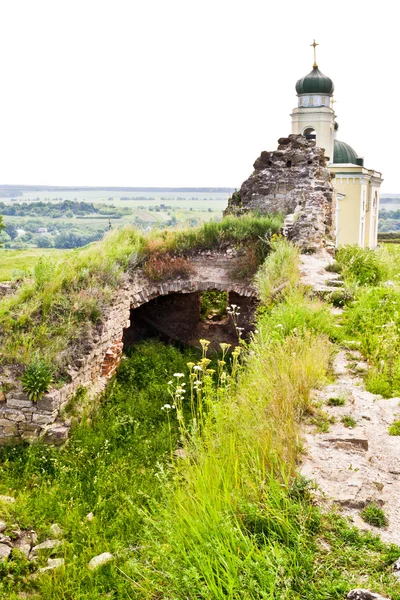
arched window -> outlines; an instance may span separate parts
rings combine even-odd
[[[312,127],[306,127],[303,132],[303,136],[310,140],[316,140],[316,132],[314,128]]]

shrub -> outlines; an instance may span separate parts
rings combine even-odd
[[[333,306],[341,308],[350,304],[355,298],[355,294],[353,290],[346,286],[346,287],[331,292],[329,298]]]
[[[387,517],[382,509],[374,503],[371,503],[364,508],[361,513],[361,516],[364,521],[369,524],[378,527],[385,527],[388,523]]]
[[[384,264],[380,262],[377,252],[367,248],[363,249],[355,245],[354,246],[348,245],[339,249],[336,255],[337,260],[342,266],[342,271],[345,278],[363,285],[376,285],[385,278],[385,269]]]
[[[188,260],[182,257],[177,256],[173,257],[168,254],[155,253],[148,259],[144,265],[143,270],[146,276],[153,281],[157,281],[166,279],[170,279],[178,277],[188,278],[193,272],[193,268]]]
[[[21,379],[23,390],[27,393],[30,400],[36,402],[48,391],[49,387],[53,380],[52,372],[44,360],[37,358],[28,365]]]
[[[201,311],[200,316],[201,320],[205,320],[214,317],[221,319],[227,315],[227,308],[228,296],[227,292],[219,291],[214,290],[201,293]]]

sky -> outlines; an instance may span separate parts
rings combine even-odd
[[[398,23],[395,1],[382,0],[378,3],[369,1],[304,2],[285,0],[0,0],[0,82],[0,184],[124,186],[239,186],[251,173],[253,163],[262,150],[276,150],[278,138],[291,133],[290,113],[297,103],[294,83],[312,69],[314,37],[319,44],[316,55],[319,69],[334,80],[339,139],[350,144],[365,161],[365,166],[383,172],[382,192],[400,193],[397,105],[400,94]]]

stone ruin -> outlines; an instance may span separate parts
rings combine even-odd
[[[334,219],[336,208],[336,196],[331,181],[332,175],[326,165],[327,161],[324,154],[324,149],[317,147],[314,140],[307,140],[303,135],[292,135],[278,140],[279,145],[277,151],[263,151],[254,164],[254,172],[242,185],[239,191],[234,193],[228,204],[225,214],[241,215],[250,211],[256,211],[261,214],[285,214],[284,235],[306,252],[315,251],[324,246],[332,246],[334,237]]]
[[[58,388],[53,388],[34,404],[11,374],[10,381],[0,373],[0,383],[8,382],[7,391],[0,390],[0,446],[19,443],[19,441],[32,442],[40,438],[44,442],[59,445],[67,439],[72,420],[68,413],[68,404],[75,393],[82,387],[92,391],[92,395],[101,391],[110,377],[114,374],[120,362],[124,348],[132,344],[144,334],[149,327],[171,341],[189,343],[200,315],[199,293],[214,290],[228,292],[229,302],[241,305],[246,319],[254,311],[257,301],[257,291],[248,281],[236,280],[230,274],[241,257],[230,247],[225,251],[207,251],[191,258],[193,271],[190,279],[180,278],[157,282],[149,281],[139,270],[131,276],[127,275],[123,284],[116,293],[113,303],[104,314],[87,345],[84,355],[77,355],[68,370],[69,382]]]

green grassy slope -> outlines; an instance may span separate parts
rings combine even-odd
[[[326,383],[334,345],[342,337],[326,305],[310,298],[298,286],[297,252],[285,242],[277,242],[256,277],[264,298],[252,343],[211,364],[206,357],[206,342],[202,356],[147,341],[124,361],[93,415],[76,425],[69,442],[63,448],[23,447],[1,450],[0,492],[16,495],[15,505],[0,505],[0,518],[38,531],[41,540],[48,538],[50,523],[57,522],[64,530],[64,545],[57,555],[65,557],[65,568],[30,579],[28,564],[20,557],[10,563],[0,563],[0,593],[4,599],[16,600],[20,590],[38,593],[39,598],[62,600],[138,599],[342,600],[352,587],[368,587],[395,600],[400,600],[400,584],[390,575],[390,565],[399,555],[400,549],[388,547],[369,534],[359,533],[334,513],[324,513],[313,504],[310,483],[295,475],[302,447],[298,432],[302,419],[318,410],[312,403],[311,390]],[[93,574],[86,569],[90,557],[108,550],[116,557],[112,563]],[[282,296],[271,302],[270,291],[283,280],[288,282]],[[87,521],[86,514],[93,511],[94,521]]]

